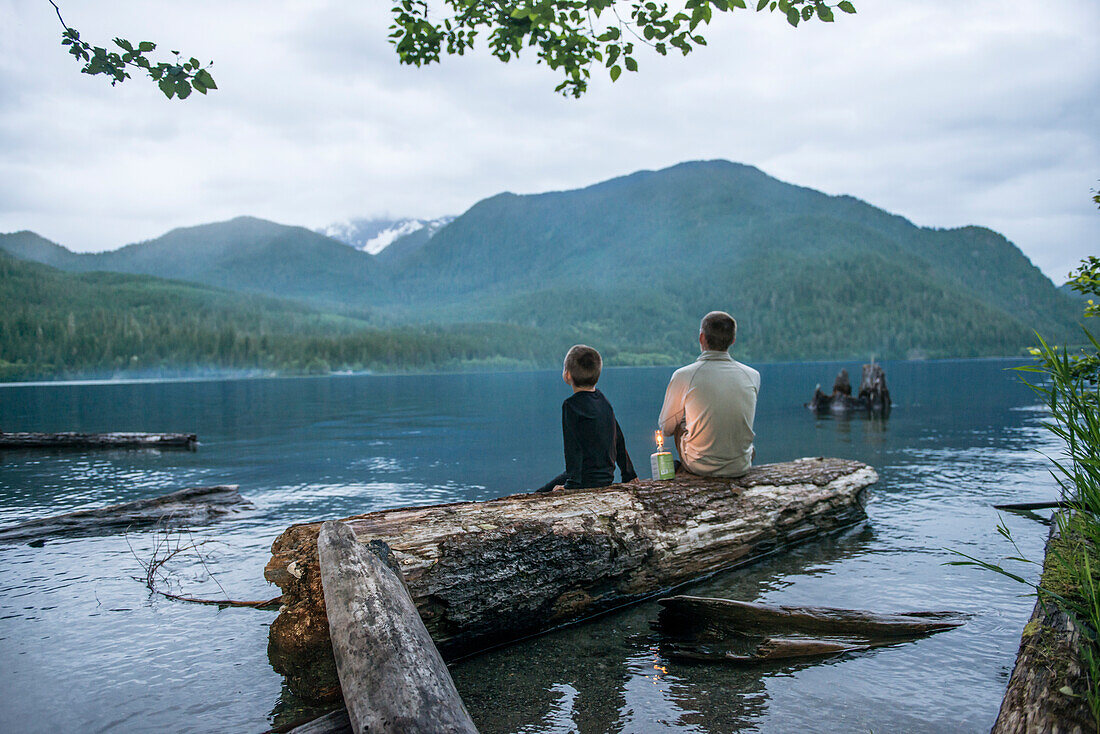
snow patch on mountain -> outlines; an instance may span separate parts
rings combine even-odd
[[[318,230],[322,234],[345,243],[355,248],[375,256],[394,242],[405,236],[425,229],[428,239],[444,226],[454,219],[453,215],[434,219],[416,219],[408,218],[395,220],[387,219],[352,219],[344,222],[332,224]]]

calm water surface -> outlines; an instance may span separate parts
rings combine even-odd
[[[1018,585],[991,574],[944,564],[951,548],[994,561],[1012,553],[996,531],[995,502],[1053,499],[1056,489],[1041,453],[1057,449],[1039,425],[1045,414],[999,360],[885,364],[896,407],[888,421],[816,419],[801,407],[819,382],[828,387],[841,365],[858,377],[858,364],[765,364],[757,421],[759,464],[817,455],[853,458],[876,466],[882,478],[867,496],[869,523],[697,584],[686,592],[779,603],[848,606],[883,611],[954,609],[975,615],[965,627],[919,641],[817,663],[745,668],[664,659],[649,625],[658,610],[653,603],[463,661],[452,668],[457,685],[482,732],[602,732],[987,731],[994,720],[1032,602]],[[206,567],[190,558],[172,566],[173,589],[187,594],[262,600],[279,592],[261,578],[272,540],[289,524],[405,505],[487,499],[538,486],[561,470],[560,402],[569,394],[556,372],[0,387],[0,425],[5,430],[63,431],[158,430],[198,432],[198,452],[12,453],[0,455],[0,524],[160,494],[186,485],[237,483],[254,508],[226,522],[193,530],[195,541],[205,541]],[[198,606],[152,597],[136,577],[158,538],[151,531],[0,548],[0,732],[261,731],[302,711],[266,661],[267,628],[275,612]],[[600,385],[616,409],[636,465],[647,468],[656,415],[671,368],[608,369]],[[1046,527],[1025,517],[1004,517],[1026,555],[1040,558]]]

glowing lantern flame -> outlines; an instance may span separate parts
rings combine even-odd
[[[662,452],[664,447],[664,439],[663,432],[659,429],[655,431],[655,439],[658,451],[658,452]]]

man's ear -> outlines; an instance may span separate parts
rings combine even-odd
[[[568,384],[572,385],[572,376],[568,370],[563,370],[562,375],[562,380]]]
[[[699,342],[701,349],[705,351],[708,350],[708,346],[705,340],[704,334],[700,332],[699,337]]]

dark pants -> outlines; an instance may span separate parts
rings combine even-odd
[[[535,490],[537,492],[547,492],[552,491],[555,486],[564,485],[567,478],[567,474],[563,472],[563,473],[559,475],[541,487]]]

